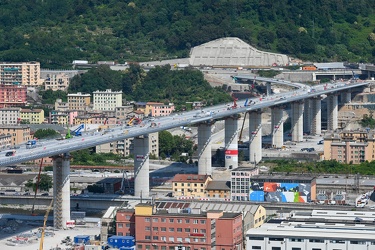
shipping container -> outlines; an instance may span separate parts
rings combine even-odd
[[[310,66],[304,66],[303,65],[302,70],[306,71],[310,71],[308,70],[313,71],[317,70],[317,67],[312,65]]]
[[[134,237],[130,236],[112,236],[108,238],[108,245],[111,247],[115,248],[119,248],[123,247],[128,248],[135,246],[135,241]]]
[[[78,235],[74,237],[74,243],[77,244],[82,244],[82,243],[84,244],[89,243],[90,239],[90,236],[84,235]]]

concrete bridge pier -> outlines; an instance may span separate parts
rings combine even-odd
[[[238,167],[238,116],[234,117],[227,117],[225,120],[225,167],[228,169],[234,169]]]
[[[312,100],[310,99],[305,99],[304,101],[303,118],[303,132],[307,133],[311,133],[312,123]]]
[[[54,227],[60,229],[66,228],[66,223],[70,218],[70,160],[71,158],[69,153],[61,155],[53,156],[53,193],[54,201],[53,205]]]
[[[327,131],[333,131],[337,129],[338,127],[338,97],[336,94],[332,94],[327,97]]]
[[[347,92],[344,92],[340,93],[341,103],[343,104],[352,102],[351,101],[351,93],[348,89]]]
[[[211,149],[211,123],[200,123],[198,126],[198,154],[199,152],[198,159],[198,174],[203,175],[212,175],[212,170]]]
[[[321,133],[321,97],[318,97],[311,99],[311,111],[312,115],[311,130],[311,134],[314,135],[320,135]]]
[[[284,132],[283,127],[284,123],[283,118],[283,107],[276,106],[271,108],[271,117],[272,137],[272,147],[277,148],[281,148],[283,145],[283,136]]]
[[[253,111],[249,112],[249,161],[252,163],[258,163],[261,161],[262,157],[262,120],[261,116],[262,114],[260,110],[256,111]]]
[[[149,145],[149,139],[148,135],[142,135],[144,136],[135,137],[133,143],[134,141],[134,195],[137,197],[141,197],[148,198],[149,196],[149,150],[150,152]]]
[[[272,93],[271,83],[269,82],[267,82],[266,85],[266,92],[267,96],[270,96]]]
[[[291,104],[292,114],[291,119],[291,123],[292,129],[291,127],[292,137],[292,141],[296,142],[300,142],[303,141],[303,106],[304,106],[303,102],[297,101],[299,102],[292,102]]]

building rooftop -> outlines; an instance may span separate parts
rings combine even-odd
[[[209,177],[208,175],[189,174],[177,174],[172,180],[172,182],[182,182],[199,183],[205,183],[206,181]]]
[[[216,181],[214,180],[209,182],[206,188],[206,190],[220,190],[229,191],[231,190],[230,185],[230,181]]]
[[[251,177],[252,180],[258,180],[262,179],[267,180],[302,180],[311,181],[315,179],[316,177],[312,175],[311,176],[305,175],[295,174],[291,174],[287,175],[287,174],[262,174],[260,175],[256,175]]]
[[[263,237],[291,237],[295,238],[322,239],[339,239],[356,240],[360,239],[365,240],[369,240],[373,241],[373,236],[375,232],[374,226],[354,225],[350,225],[330,223],[314,223],[292,222],[283,222],[279,224],[275,224],[265,223],[261,227],[257,228],[252,228],[247,231],[246,235],[252,237],[256,236]]]

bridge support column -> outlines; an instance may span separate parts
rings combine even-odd
[[[66,228],[66,223],[70,218],[70,175],[69,177],[70,171],[70,158],[69,152],[65,154],[56,156],[53,156],[53,192],[54,202],[53,206],[54,226],[55,228],[60,229]]]
[[[212,170],[211,149],[211,123],[202,123],[198,125],[198,150],[199,154],[198,159],[198,174],[203,175],[212,175]]]
[[[134,195],[137,197],[144,197],[149,198],[149,139],[148,135],[143,135],[145,136],[135,137],[133,143],[134,141]]]
[[[303,131],[307,133],[311,133],[312,115],[312,108],[311,110],[312,104],[312,100],[310,99],[305,99],[304,101],[303,118]]]
[[[266,84],[266,92],[267,96],[270,96],[272,93],[271,84],[272,83],[268,82]]]
[[[227,117],[225,120],[225,167],[228,169],[234,169],[238,167],[238,121],[237,117]]]
[[[340,95],[341,99],[341,103],[343,104],[352,102],[351,101],[351,92],[349,91],[345,92],[342,92]]]
[[[311,99],[311,107],[312,115],[311,130],[311,134],[314,135],[320,135],[321,133],[321,101],[320,97],[315,98]]]
[[[252,163],[258,163],[261,161],[262,157],[262,126],[261,111],[259,110],[260,111],[255,111],[249,112],[249,139],[249,161]]]
[[[299,142],[303,141],[303,106],[304,106],[303,102],[292,102],[291,104],[292,114],[291,118],[292,134],[292,141]]]
[[[327,131],[333,131],[337,129],[338,127],[338,97],[336,94],[332,94],[327,97]]]
[[[272,137],[272,147],[277,148],[281,148],[283,145],[283,132],[284,134],[283,125],[283,108],[281,107],[276,106],[271,108],[271,117]]]

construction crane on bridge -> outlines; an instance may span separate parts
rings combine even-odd
[[[41,236],[40,241],[39,250],[43,250],[44,239],[45,233],[46,225],[48,218],[49,213],[52,208],[53,204],[53,199],[52,199],[44,217],[43,227],[41,229]]]

